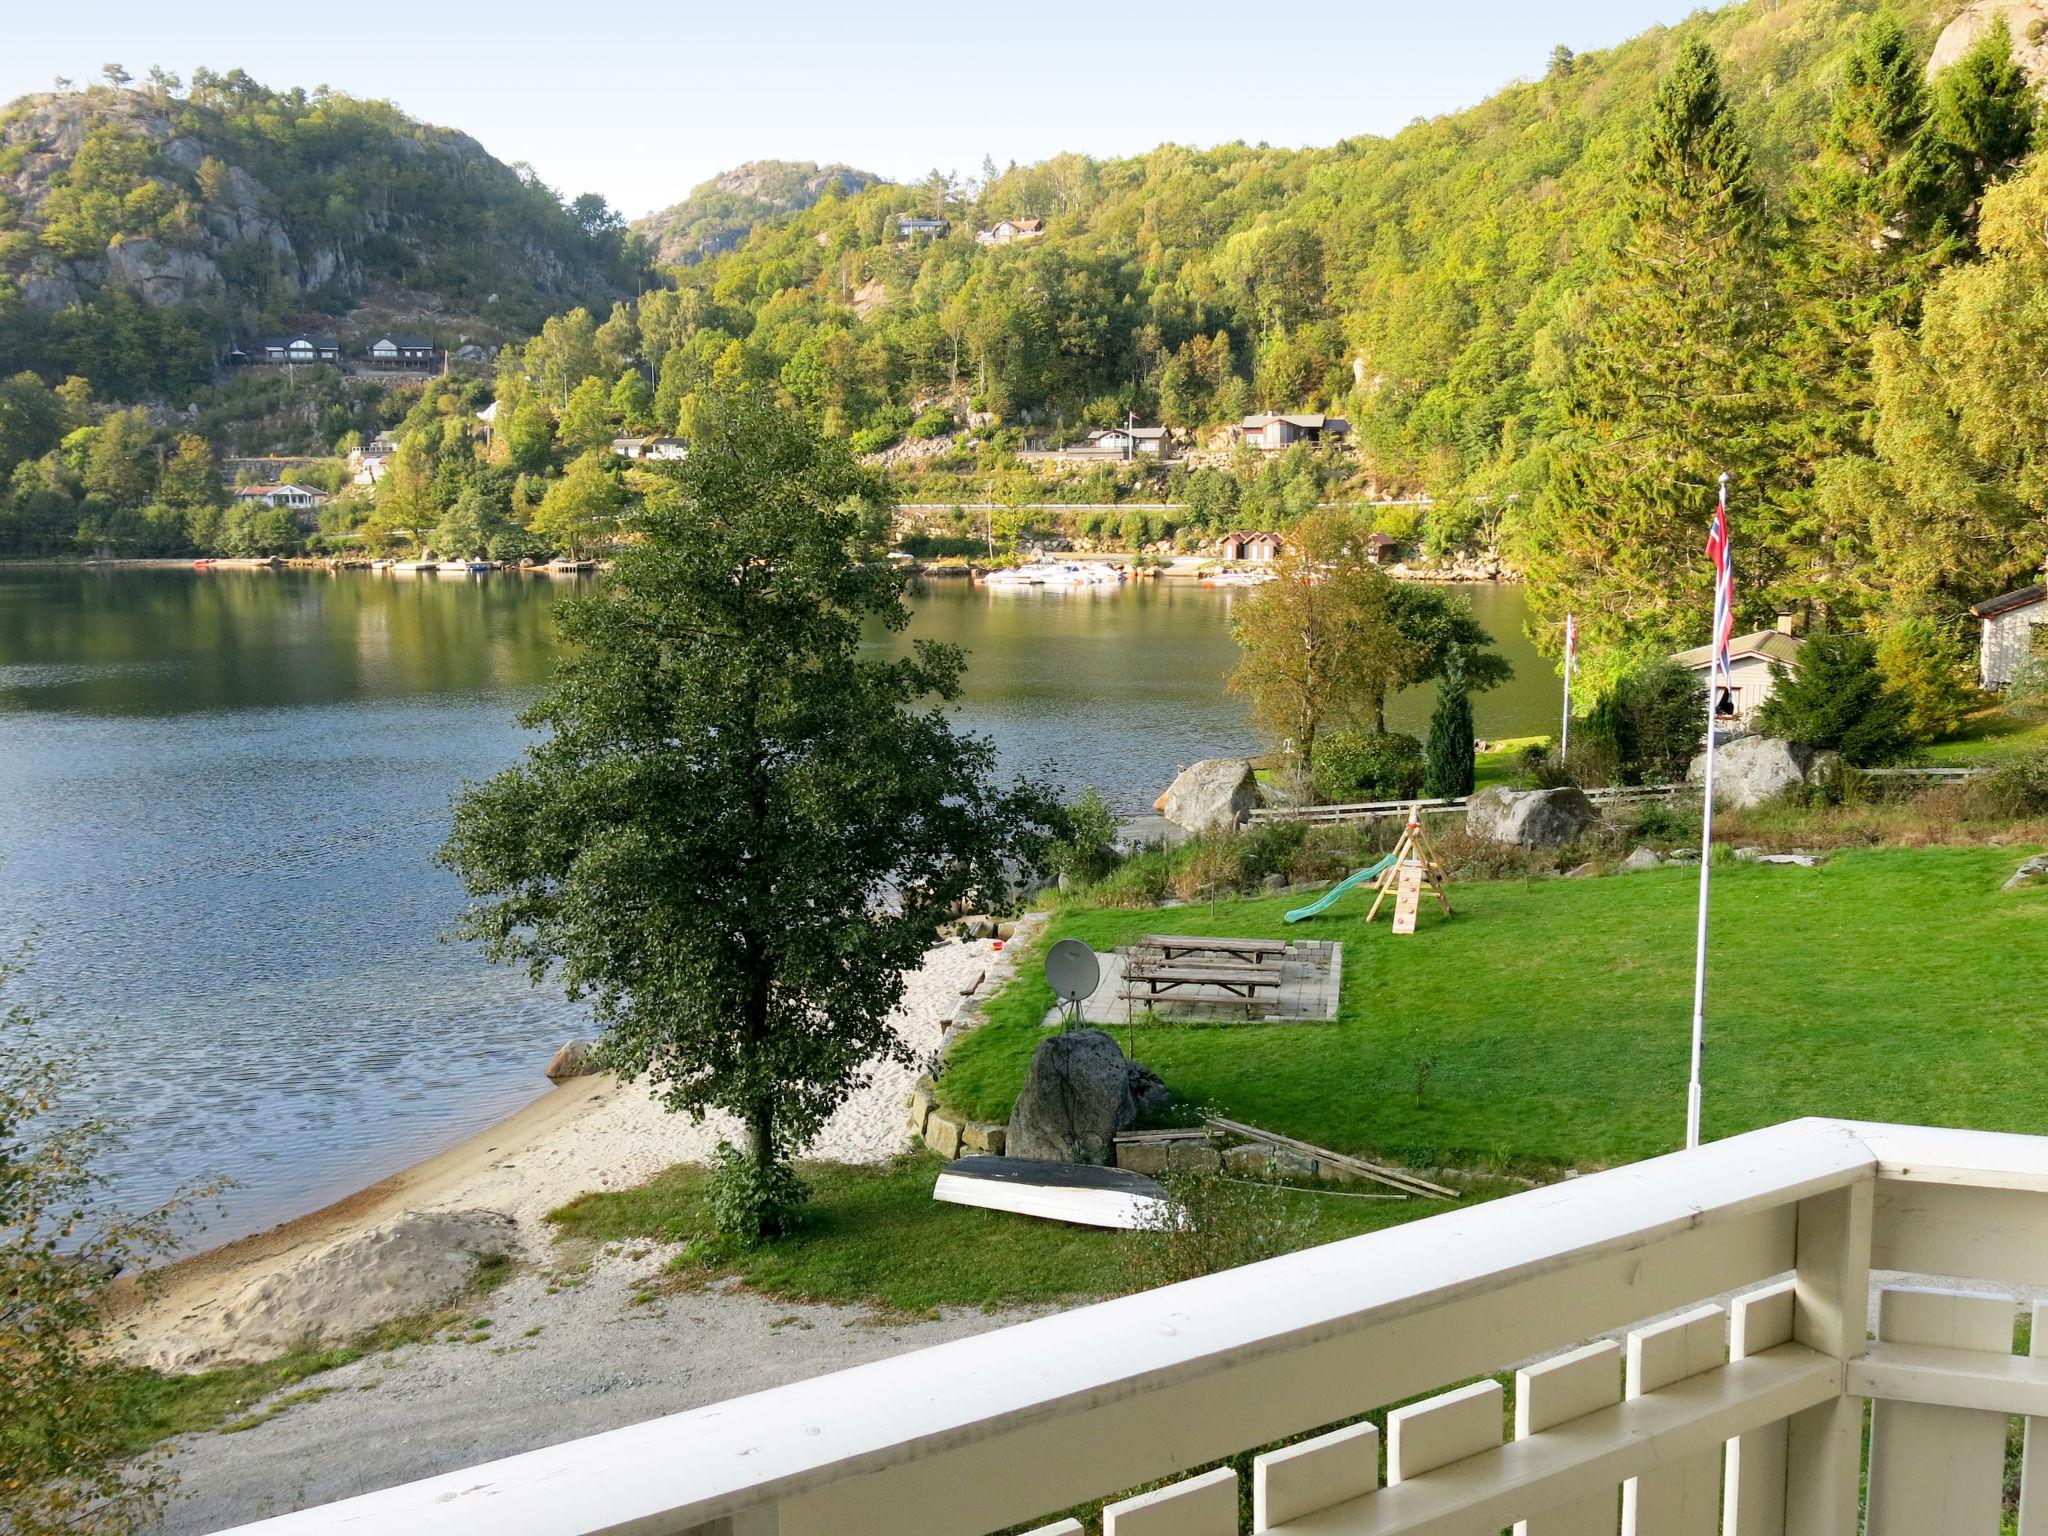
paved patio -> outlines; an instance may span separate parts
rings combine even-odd
[[[1303,940],[1291,942],[1281,960],[1282,981],[1277,991],[1263,992],[1250,1013],[1242,1001],[1182,995],[1177,991],[1162,992],[1154,1004],[1121,1000],[1126,974],[1126,957],[1121,951],[1099,953],[1103,979],[1083,1007],[1083,1022],[1100,1025],[1120,1025],[1144,1021],[1148,1014],[1157,1022],[1248,1024],[1277,1024],[1333,1021],[1337,1015],[1342,973],[1342,945],[1331,941]],[[1050,1028],[1061,1023],[1058,1007],[1048,1011],[1043,1022]]]

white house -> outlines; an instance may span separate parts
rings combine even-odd
[[[950,222],[942,217],[925,217],[906,213],[897,216],[896,222],[899,239],[908,241],[920,236],[934,240],[946,238],[950,231]]]
[[[649,436],[645,437],[619,437],[612,441],[611,450],[614,454],[631,460],[649,462],[679,462],[687,457],[688,446],[685,440],[676,437]]]
[[[1286,542],[1281,534],[1271,531],[1239,531],[1223,535],[1213,546],[1221,559],[1232,562],[1270,563],[1278,560],[1285,551]]]
[[[417,366],[430,364],[435,360],[437,352],[430,339],[417,336],[381,336],[372,342],[366,350],[371,361],[386,366]]]
[[[1748,719],[1771,695],[1774,689],[1773,667],[1796,671],[1803,639],[1789,630],[1793,620],[1789,615],[1781,618],[1778,628],[1735,636],[1730,640],[1728,698],[1716,700],[1716,714],[1740,721]],[[1713,666],[1713,648],[1711,644],[1674,654],[1670,660],[1705,677]]]
[[[976,238],[979,243],[989,246],[998,246],[1016,242],[1034,240],[1044,236],[1044,221],[1040,217],[1002,220],[989,229],[977,232]]]
[[[1091,430],[1082,442],[1061,450],[1061,457],[1077,459],[1131,459],[1139,456],[1166,457],[1171,446],[1167,428],[1161,427],[1125,427]]]
[[[235,496],[237,501],[246,504],[260,503],[272,507],[282,507],[301,512],[315,512],[332,498],[320,489],[289,483],[252,485],[236,489]]]
[[[2036,584],[1986,600],[1972,607],[1969,612],[1980,621],[1980,684],[1987,689],[1999,689],[2009,685],[2018,666],[2033,654],[2040,628],[2048,624],[2048,585]]]

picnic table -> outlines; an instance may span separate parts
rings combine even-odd
[[[1241,1000],[1254,998],[1261,988],[1278,989],[1282,982],[1281,972],[1273,968],[1245,965],[1178,965],[1158,964],[1128,966],[1126,975],[1134,987],[1141,982],[1151,996],[1183,986],[1211,986],[1220,988]]]
[[[1168,961],[1199,954],[1212,954],[1233,957],[1248,957],[1255,960],[1277,959],[1285,955],[1289,946],[1284,940],[1223,938],[1194,936],[1144,935],[1137,941],[1139,947],[1159,950]]]

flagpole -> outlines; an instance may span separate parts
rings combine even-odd
[[[1693,1149],[1700,1145],[1702,1106],[1702,1068],[1714,801],[1716,693],[1720,680],[1720,659],[1724,645],[1719,615],[1721,578],[1717,572],[1714,628],[1708,687],[1701,851],[1687,1113],[1686,1148]],[[1728,475],[1724,471],[1719,480],[1719,516],[1725,520]]]
[[[1568,756],[1569,730],[1571,715],[1571,687],[1575,653],[1575,616],[1568,613],[1564,662],[1563,710],[1558,755],[1561,760]]]

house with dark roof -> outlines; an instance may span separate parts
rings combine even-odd
[[[919,237],[935,240],[944,238],[950,233],[950,222],[942,217],[930,217],[904,213],[897,216],[896,222],[899,239],[906,241]]]
[[[341,356],[341,347],[337,337],[302,334],[267,338],[261,343],[262,361],[273,364],[309,364],[317,362],[339,363]]]
[[[1044,220],[1038,217],[1001,220],[989,229],[977,232],[976,238],[979,243],[989,246],[999,246],[1017,242],[1038,239],[1044,234]]]
[[[2041,628],[2048,623],[2048,585],[2037,583],[1981,602],[1968,610],[1980,623],[1980,684],[1987,689],[2001,689],[2009,685],[2019,666],[2034,654]]]
[[[1236,440],[1268,452],[1278,452],[1299,442],[1319,443],[1340,442],[1349,435],[1351,428],[1347,420],[1318,413],[1273,414],[1263,413],[1245,417],[1236,430]]]
[[[1224,535],[1213,546],[1218,557],[1229,562],[1271,563],[1280,559],[1286,548],[1286,541],[1277,531],[1235,531]]]
[[[366,356],[374,363],[386,366],[418,366],[431,364],[438,358],[438,351],[429,338],[417,336],[387,336],[376,337],[366,349]]]
[[[1125,460],[1141,456],[1159,458],[1170,457],[1171,442],[1168,429],[1161,427],[1122,427],[1091,430],[1081,442],[1060,450],[1059,458],[1086,461],[1106,459]]]
[[[1794,615],[1781,615],[1777,628],[1735,636],[1730,640],[1728,680],[1722,697],[1716,700],[1715,712],[1718,717],[1740,721],[1749,719],[1773,693],[1778,670],[1796,671],[1804,640],[1793,631]],[[1708,678],[1714,662],[1714,648],[1708,644],[1672,655],[1672,662]]]

